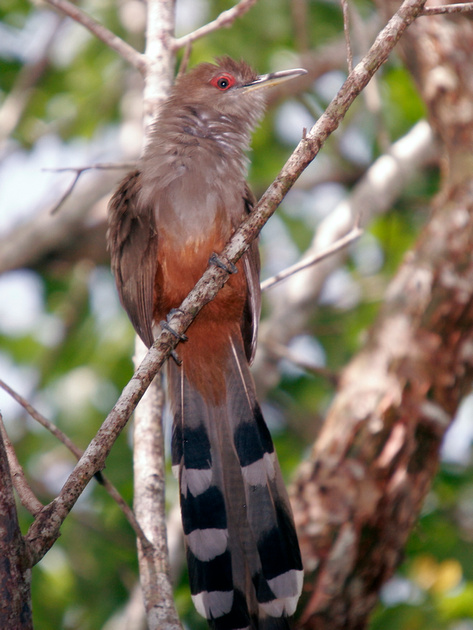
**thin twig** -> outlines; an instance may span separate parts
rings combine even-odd
[[[21,503],[34,517],[45,507],[37,498],[27,481],[22,467],[18,460],[15,450],[5,428],[2,415],[0,413],[0,433],[4,444],[13,483]]]
[[[50,214],[53,215],[57,212],[65,201],[71,194],[77,183],[81,175],[84,171],[78,168],[73,180],[59,200],[53,207],[50,211]]]
[[[56,426],[31,405],[26,399],[16,392],[8,385],[4,381],[0,379],[0,387],[4,390],[26,410],[31,417],[52,434],[79,460],[83,456],[83,451],[78,447]],[[148,541],[136,519],[134,513],[110,481],[102,474],[99,479],[100,483],[117,503],[137,535],[143,542],[146,545]],[[37,515],[44,507],[41,503],[39,509],[30,513]],[[19,490],[17,489],[18,493],[21,499]],[[10,461],[10,466],[13,467]]]
[[[342,11],[343,15],[344,33],[346,45],[346,49],[348,70],[350,73],[353,69],[353,56],[350,38],[349,10],[348,0],[341,0]]]
[[[43,171],[61,172],[72,171],[76,173],[73,180],[59,200],[50,211],[50,214],[53,215],[57,212],[65,201],[71,194],[77,183],[80,177],[85,171],[92,170],[132,169],[136,165],[128,163],[117,164],[113,163],[97,163],[97,164],[80,167],[69,167],[47,168],[42,168]]]
[[[462,12],[469,12],[473,11],[473,2],[466,3],[458,3],[447,5],[429,7],[425,7],[419,16],[429,16],[436,15],[457,13]]]
[[[183,53],[176,79],[182,75],[186,73],[188,66],[192,49],[192,42],[188,41],[184,49],[184,53]]]
[[[227,28],[239,17],[240,17],[250,9],[258,0],[240,0],[235,6],[223,12],[213,21],[180,38],[175,39],[173,43],[174,50],[177,50],[185,46],[189,43],[194,41],[222,28]]]
[[[261,283],[261,290],[264,291],[274,286],[278,283],[307,268],[314,265],[344,248],[357,239],[363,234],[363,230],[356,225],[349,233],[339,239],[334,243],[321,252],[315,254],[291,266]]]
[[[146,68],[146,64],[145,57],[135,49],[100,23],[76,6],[67,0],[46,0],[47,3],[58,9],[86,28],[109,47],[114,50],[136,69],[143,73]]]
[[[0,379],[0,387],[3,389],[27,411],[29,415],[46,429],[74,454],[76,458],[80,458],[82,454],[82,450],[75,445],[61,430],[38,411],[22,396],[15,391],[6,383]]]
[[[89,170],[111,170],[115,169],[120,170],[122,169],[127,170],[132,169],[136,167],[136,162],[125,162],[119,163],[111,162],[109,163],[105,162],[102,163],[97,163],[81,167],[46,167],[42,168],[42,171],[53,172],[58,172],[79,171],[81,172]]]

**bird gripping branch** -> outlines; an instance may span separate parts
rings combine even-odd
[[[290,505],[271,438],[256,398],[254,384],[249,368],[254,355],[260,310],[259,256],[256,241],[236,264],[236,270],[214,300],[205,306],[188,329],[188,340],[179,346],[181,365],[167,361],[168,391],[173,418],[172,463],[179,480],[182,520],[186,543],[191,593],[197,610],[215,630],[272,630],[288,628],[287,617],[294,613],[302,586],[302,563]],[[206,269],[213,254],[221,251],[244,217],[252,211],[255,200],[246,183],[246,152],[252,130],[263,113],[265,88],[305,73],[301,68],[259,76],[245,63],[223,57],[215,64],[203,63],[178,79],[167,101],[163,105],[138,168],[125,177],[110,201],[108,243],[120,299],[135,329],[147,346],[151,346],[161,323],[172,309],[178,307]]]

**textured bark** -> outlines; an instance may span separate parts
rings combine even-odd
[[[473,373],[473,192],[471,147],[473,138],[473,67],[470,55],[473,48],[473,23],[465,17],[419,18],[403,38],[406,59],[428,107],[431,123],[444,143],[445,166],[441,192],[433,204],[431,217],[413,251],[408,254],[389,288],[386,302],[364,348],[344,370],[339,390],[321,434],[308,461],[301,466],[293,489],[294,507],[308,580],[306,600],[300,623],[305,629],[364,629],[381,585],[391,576],[401,560],[403,548],[437,469],[441,441],[466,391],[470,390]]]
[[[157,377],[152,383],[135,411],[134,420],[134,504],[136,516],[148,540],[137,539],[141,586],[146,614],[148,630],[182,630],[174,605],[172,586],[170,578],[169,560],[166,531],[164,449],[164,439],[162,421],[162,413],[164,401],[164,393]]]
[[[0,435],[0,576],[0,629],[5,630],[28,630],[32,628],[30,583],[31,579],[31,570],[27,568],[24,558],[24,542],[19,527],[9,465],[3,441]]]

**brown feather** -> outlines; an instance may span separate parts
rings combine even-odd
[[[133,325],[145,344],[149,347],[154,342],[153,325],[153,292],[157,261],[158,239],[153,208],[140,204],[139,193],[141,189],[141,173],[137,169],[123,179],[109,204],[109,215],[108,244],[111,255],[112,270],[114,274],[120,299]]]

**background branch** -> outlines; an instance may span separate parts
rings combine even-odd
[[[141,72],[144,72],[146,64],[145,59],[142,54],[137,51],[126,42],[117,36],[78,7],[67,0],[46,0],[46,2],[71,18],[78,23],[82,25],[110,48],[116,52],[131,65]]]
[[[23,504],[35,517],[44,507],[33,494],[27,482],[22,469],[18,461],[12,445],[2,422],[0,427],[9,459],[9,465],[13,472],[13,482]],[[78,460],[83,456],[83,451],[73,443],[68,436],[42,414],[35,409],[27,400],[16,392],[4,381],[0,380],[0,386],[26,410],[32,418],[58,439]],[[146,545],[146,538],[132,510],[111,482],[101,473],[97,480],[105,489],[118,505],[126,517],[138,538],[143,540]]]
[[[455,3],[439,6],[430,6],[424,8],[421,15],[426,16],[460,13],[465,13],[473,11],[473,2],[466,2],[464,3]]]
[[[270,424],[276,419],[276,441],[283,434],[282,465],[286,468],[295,462],[296,447],[288,458],[284,450],[289,440],[301,443],[308,434],[312,437],[332,391],[339,380],[339,366],[362,340],[367,323],[372,318],[387,277],[391,275],[400,254],[411,241],[424,220],[425,198],[431,195],[437,177],[438,155],[430,129],[425,123],[406,131],[422,115],[415,92],[408,80],[407,74],[398,61],[378,73],[379,90],[374,89],[364,108],[362,100],[350,112],[343,127],[329,143],[327,149],[305,174],[270,230],[267,259],[286,252],[281,249],[288,242],[287,257],[294,260],[307,245],[315,223],[321,222],[308,253],[315,258],[341,235],[350,230],[363,209],[362,225],[371,227],[349,257],[349,264],[343,265],[348,252],[340,252],[319,264],[294,275],[269,294],[266,299],[277,307],[261,327],[256,376],[263,374],[265,389],[278,380],[281,384],[268,395],[266,416]],[[0,285],[0,291],[14,281],[21,286],[24,276],[30,280],[34,277],[41,286],[36,289],[42,304],[42,316],[28,334],[10,335],[3,326],[3,306],[10,302],[13,310],[15,300],[6,299],[0,310],[0,333],[6,342],[0,357],[0,369],[12,357],[12,367],[7,363],[8,379],[26,378],[22,389],[37,388],[35,396],[61,426],[71,427],[76,442],[83,444],[95,432],[98,420],[111,403],[110,396],[117,383],[123,386],[129,366],[130,327],[119,313],[111,293],[112,285],[108,270],[93,265],[109,264],[105,250],[106,206],[109,190],[115,182],[115,177],[104,173],[104,178],[94,175],[79,180],[73,196],[66,195],[63,210],[52,218],[48,211],[6,235],[0,245],[0,268],[17,269],[27,266],[34,269],[8,275]],[[111,54],[97,55],[103,48],[100,42],[86,36],[83,41],[65,48],[75,59],[71,62],[63,61],[61,37],[69,31],[67,23],[48,53],[48,83],[39,84],[15,133],[15,138],[9,139],[7,160],[22,152],[24,148],[34,147],[26,154],[31,161],[44,133],[43,146],[48,146],[48,136],[58,138],[57,130],[61,130],[61,138],[57,142],[62,151],[83,134],[100,133],[106,124],[108,134],[114,136],[114,147],[121,145],[126,159],[134,159],[139,149],[137,140],[141,132],[141,114],[142,77]],[[88,589],[91,596],[86,603],[80,600],[84,588],[79,588],[73,602],[84,610],[84,624],[89,623],[91,627],[103,627],[104,619],[124,623],[133,616],[132,626],[138,628],[145,611],[134,604],[141,595],[136,585],[136,566],[129,561],[125,567],[123,554],[116,554],[111,544],[109,565],[115,567],[105,575],[99,573],[102,567],[95,557],[106,558],[106,540],[100,541],[101,526],[93,521],[107,519],[107,540],[125,540],[123,551],[133,558],[134,539],[123,518],[109,519],[108,498],[92,488],[78,507],[78,518],[70,519],[57,550],[66,555],[71,584],[82,586],[80,582],[86,580],[91,583],[94,575],[101,576],[101,589]],[[311,124],[302,119],[303,111],[317,118],[334,91],[333,82],[346,73],[346,46],[341,36],[337,41],[319,45],[331,33],[322,29],[315,5],[300,0],[293,6],[304,60],[283,60],[284,64],[305,66],[310,70],[308,75],[270,93],[270,104],[285,96],[295,96],[303,87],[309,90],[303,99],[286,103],[265,120],[261,132],[255,138],[256,151],[250,181],[256,190],[263,190],[263,182],[270,180],[277,161],[289,142],[294,143],[291,119],[297,109],[301,129]],[[163,497],[160,493],[164,477],[162,447],[159,435],[162,394],[154,394],[155,403],[135,417],[135,505],[140,514],[140,524],[136,523],[143,591],[147,604],[148,626],[162,628],[167,616],[158,614],[172,601],[167,567],[163,562],[166,552],[166,540],[163,531]],[[297,486],[297,496],[302,496],[298,518],[301,519],[304,543],[313,547],[306,555],[309,560],[309,577],[305,602],[304,623],[310,628],[315,614],[318,623],[340,613],[339,601],[325,598],[332,587],[337,593],[348,587],[348,608],[355,608],[358,603],[352,598],[350,567],[356,565],[358,526],[364,527],[358,513],[349,514],[339,530],[336,523],[332,538],[337,544],[332,548],[324,546],[324,537],[315,541],[309,537],[324,528],[312,510],[323,509],[316,498],[312,503],[310,493],[314,483],[319,490],[318,481],[312,478],[310,469],[306,469],[307,475],[299,478],[306,487],[306,494]],[[115,417],[106,425],[67,482],[63,491],[56,500],[44,508],[27,498],[32,512],[41,511],[28,536],[28,548],[31,552],[27,564],[38,559],[57,536],[61,522],[95,470],[104,465],[107,450],[124,425],[126,417],[153,374],[139,366],[136,383],[128,388],[128,398],[121,399],[121,409],[114,410]],[[336,502],[340,494],[340,505],[350,510],[353,492],[367,511],[372,506],[366,500],[373,487],[368,472],[355,487],[350,471],[364,471],[363,464],[346,457],[359,447],[369,451],[369,437],[378,438],[382,455],[372,468],[387,479],[394,468],[401,477],[402,467],[396,468],[398,461],[407,461],[406,451],[416,449],[416,438],[412,439],[411,425],[395,422],[392,432],[386,437],[374,431],[363,433],[360,440],[355,436],[339,461],[341,479],[348,479],[345,485],[330,484],[334,479],[328,479],[328,493],[335,503],[328,505],[327,514],[335,520],[341,515]],[[175,62],[174,55],[173,22],[174,2],[153,0],[149,7],[147,57],[152,61],[144,70],[146,85],[146,123],[151,124],[171,83]],[[245,56],[254,67],[279,64],[281,49],[266,40],[264,54],[260,54],[262,33],[257,30],[270,3],[266,0],[261,0],[252,13],[235,23],[231,33],[219,34],[214,31],[208,41],[199,41],[194,54],[200,59],[207,58],[223,48],[233,56],[238,55],[238,31],[244,34]],[[63,448],[50,447],[51,439],[41,431],[35,433],[20,416],[18,423],[7,416],[7,425],[20,458],[29,474],[33,473],[54,496],[57,492],[57,469],[62,474],[61,466],[70,467],[67,456],[62,459]],[[437,50],[453,24],[462,18],[440,18],[442,26],[435,45],[427,44],[426,48],[432,53],[436,67],[418,83],[429,84],[432,101],[439,100],[453,117],[467,119],[470,99],[458,102],[449,90],[463,70],[444,63]],[[360,76],[365,77],[367,66],[371,74],[371,59],[365,58],[366,65],[356,69],[329,108],[328,118],[322,118],[321,135],[308,141],[305,134],[296,160],[310,160],[339,122],[338,116],[352,96],[351,88],[358,89]],[[143,5],[125,0],[114,15],[111,28],[142,50]],[[125,472],[131,468],[131,450],[126,440],[121,439],[107,462],[108,470],[126,496],[131,497],[130,477]],[[374,14],[366,21],[365,10],[362,17],[350,12],[352,34],[357,59],[366,47],[366,43],[373,39],[379,20]],[[211,271],[198,286],[197,302],[191,298],[181,322],[184,330],[201,305],[200,298],[205,304],[225,281],[225,274],[217,278]],[[48,610],[55,619],[52,623],[62,624],[60,616],[66,610],[59,598],[68,594],[58,590],[50,594],[46,600],[36,600],[37,611]],[[249,240],[257,234],[268,214],[258,218],[254,224],[243,226],[240,241],[227,255],[238,257]],[[417,484],[411,495],[414,511],[421,494],[428,484],[425,475],[433,475],[433,468],[426,467],[422,474],[412,478],[412,484]],[[92,527],[95,534],[89,541],[81,558],[75,557],[75,544],[70,545],[70,539],[77,541],[85,527]],[[336,187],[339,200],[341,185],[352,190],[330,215],[326,215],[328,205],[333,206],[330,196],[325,191]],[[162,338],[157,343],[163,352],[158,361],[156,353],[144,360],[150,370],[154,372],[164,359],[167,344],[175,340]],[[291,182],[298,173],[287,165],[275,184],[276,193],[285,193],[288,178]],[[459,174],[470,171],[457,153],[449,167],[450,176],[457,182],[461,180]],[[111,586],[117,579],[120,583],[116,600],[107,599],[103,606],[96,606],[99,595]],[[466,352],[466,346],[456,346],[447,340],[433,360],[445,359],[449,352]],[[71,287],[80,269],[86,265],[89,273],[83,274],[79,300]],[[364,585],[366,595],[361,612],[366,615],[377,594]],[[325,281],[334,269],[319,311],[315,312],[315,304]],[[352,189],[370,161],[381,151],[386,152]],[[391,368],[399,371],[401,381],[406,378],[404,361],[395,359]],[[64,86],[62,76],[70,69],[74,87],[57,89],[57,85]],[[103,105],[89,107],[94,89],[103,95]],[[438,426],[444,421],[438,408],[427,405],[423,414],[438,415]],[[181,612],[186,626],[194,627],[192,613],[182,607]],[[444,425],[434,436],[430,455],[435,461],[438,440]],[[5,74],[6,83],[18,73],[15,64],[7,61],[9,75]],[[403,520],[398,527],[399,536],[388,553],[400,542],[408,523]],[[174,550],[179,528],[170,526],[170,545]],[[33,14],[37,19],[48,18],[48,12],[31,8],[28,18]],[[4,204],[13,216],[21,191],[16,189],[11,207]],[[464,129],[456,129],[447,143],[458,145],[456,136],[465,134]],[[284,404],[287,427],[278,417],[278,407]],[[174,611],[170,609],[170,627],[180,627]],[[337,300],[337,293],[348,282],[348,296]],[[198,29],[188,35],[187,52],[190,52],[190,41],[202,32]],[[404,485],[405,496],[398,505],[407,505],[410,488]],[[86,578],[80,568],[86,563],[93,569]],[[388,495],[393,488],[381,485],[374,488]],[[396,207],[388,218],[378,218],[390,209],[396,199]],[[382,504],[379,508],[380,523],[388,513]],[[271,137],[271,159],[263,152]],[[391,139],[403,134],[407,135],[390,148]],[[303,370],[293,370],[282,359],[293,362]],[[355,140],[352,153],[345,151],[351,138]],[[364,142],[364,154],[361,158],[357,140]],[[146,449],[153,445],[153,439],[158,439],[154,454]],[[116,160],[121,154],[119,149],[114,156],[98,158]],[[74,400],[69,406],[63,402],[71,393]],[[310,41],[318,41],[317,49],[309,50]],[[414,173],[417,177],[407,189],[406,183]],[[418,350],[418,345],[406,343],[411,352]],[[447,127],[441,121],[435,124],[437,131]],[[369,391],[363,390],[361,403],[368,399]],[[392,570],[386,562],[383,580]],[[84,413],[76,404],[76,397],[86,408]],[[347,577],[346,583],[337,582],[337,575]],[[451,102],[442,101],[443,93],[451,96]],[[330,367],[313,370],[313,365],[322,364]],[[397,372],[391,381],[402,390],[402,385],[396,381]],[[434,541],[429,550],[438,551],[439,545]],[[129,606],[123,606],[128,591],[130,595]],[[387,30],[383,36],[390,40],[393,31]],[[357,380],[354,376],[352,390],[354,399]],[[379,626],[378,615],[373,621],[373,630]],[[48,572],[48,558],[40,570]],[[83,63],[93,56],[93,67]],[[317,453],[321,458],[328,453],[326,448]],[[409,564],[405,563],[404,574],[409,577]],[[342,371],[341,386],[342,392],[346,382]],[[21,509],[20,518],[31,522]],[[377,342],[376,334],[372,333],[368,340]],[[416,554],[408,554],[409,562],[416,559]],[[298,336],[288,348],[287,344],[294,335]],[[80,90],[80,84],[89,86],[90,90]],[[36,155],[38,169],[44,164]],[[101,86],[93,88],[99,75]],[[106,9],[101,9],[104,19],[108,19]],[[148,517],[161,511],[154,521]],[[320,573],[313,573],[314,566],[320,567]],[[116,125],[117,116],[121,117],[120,128]],[[444,230],[443,237],[448,239],[450,232]],[[446,268],[442,273],[447,276],[452,271]],[[141,26],[133,21],[141,16]],[[460,222],[460,212],[455,214],[455,220]],[[32,444],[40,444],[32,454]],[[329,528],[335,524],[329,520],[325,525]],[[465,584],[470,585],[465,568]],[[80,29],[73,28],[73,32],[80,36]],[[470,65],[466,54],[463,65]],[[395,513],[392,522],[402,517]],[[233,10],[246,4],[238,2]],[[314,80],[327,72],[320,82]],[[156,589],[162,577],[164,585]],[[273,198],[268,196],[269,205],[273,205]],[[430,23],[434,18],[417,22]],[[364,387],[366,382],[360,377],[360,384]],[[51,333],[53,326],[56,332],[54,339]],[[335,479],[339,474],[338,470],[332,474]],[[284,56],[291,54],[285,47]],[[398,351],[402,353],[400,337]],[[68,119],[60,118],[63,111]],[[408,285],[403,294],[409,295]],[[281,11],[273,5],[270,10]],[[417,417],[409,412],[407,418]],[[270,237],[276,233],[275,243]],[[444,298],[438,294],[439,304]],[[350,470],[345,478],[345,467]],[[62,589],[67,590],[66,579]],[[417,289],[425,286],[418,282]],[[456,364],[460,371],[464,365]],[[15,465],[10,452],[13,470]],[[176,598],[182,599],[179,590]],[[380,319],[382,328],[384,312]],[[0,175],[5,173],[3,166]]]
[[[332,255],[339,252],[358,239],[362,235],[363,231],[359,228],[355,226],[348,234],[338,239],[335,243],[324,250],[309,257],[304,258],[300,261],[261,283],[261,290],[265,291],[277,284],[285,280],[299,272],[313,266]]]
[[[258,0],[241,0],[237,4],[230,9],[224,11],[213,21],[180,38],[174,40],[173,45],[174,50],[177,50],[186,46],[200,38],[204,37],[217,30],[224,28],[229,28],[236,19],[240,17],[250,9]]]

